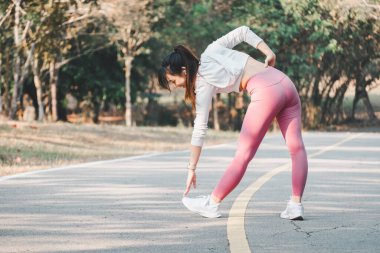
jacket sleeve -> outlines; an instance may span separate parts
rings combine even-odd
[[[263,41],[260,37],[253,32],[249,27],[245,26],[240,26],[213,42],[212,44],[217,44],[231,49],[243,41],[256,48],[261,41]]]
[[[203,146],[204,141],[208,127],[208,121],[211,102],[214,94],[216,94],[216,87],[207,83],[203,80],[199,80],[196,90],[196,114],[194,122],[194,126],[192,135],[191,144],[195,146]]]

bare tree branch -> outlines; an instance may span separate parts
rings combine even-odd
[[[20,3],[22,1],[18,0],[12,0],[14,4],[18,6],[21,12],[21,13],[25,15],[27,13],[21,8]]]
[[[376,9],[379,9],[380,11],[380,5],[366,3],[368,2],[366,0],[362,0],[363,4],[368,7]]]
[[[15,5],[14,2],[13,4],[9,6],[7,10],[5,15],[4,16],[1,20],[0,23],[0,27],[1,27],[3,23],[10,14],[12,10]]]
[[[58,69],[62,67],[64,65],[68,63],[73,60],[77,59],[87,54],[88,54],[101,50],[110,46],[114,43],[110,42],[103,46],[93,49],[89,50],[75,56],[64,60],[58,63],[56,63],[56,69]]]
[[[21,41],[24,41],[25,39],[31,24],[31,21],[28,20],[26,25],[22,34]]]
[[[81,20],[85,19],[91,16],[88,14],[86,14],[77,18],[71,18],[67,21],[61,24],[64,25],[65,25],[80,21]]]
[[[21,74],[22,73],[19,83],[20,81],[20,84],[24,84],[23,83],[28,75],[29,71],[28,71],[31,64],[32,58],[34,52],[35,46],[35,44],[33,43],[28,53],[27,58],[22,68]]]

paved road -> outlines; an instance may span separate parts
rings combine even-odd
[[[280,134],[268,134],[265,139],[241,183],[225,200],[221,205],[223,217],[219,219],[207,219],[188,212],[180,202],[187,172],[185,168],[189,155],[187,151],[167,153],[81,165],[74,167],[20,175],[16,177],[0,178],[0,252],[194,252],[232,252],[232,240],[227,233],[230,209],[239,198],[239,194],[251,186],[255,181],[288,162],[289,156]],[[241,244],[247,243],[251,252],[380,252],[380,133],[309,133],[303,134],[309,158],[309,176],[304,198],[305,220],[293,222],[280,219],[277,215],[285,206],[290,193],[290,173],[288,169],[272,175],[248,200],[243,227],[245,235],[241,237]],[[190,195],[209,194],[218,181],[234,154],[236,144],[232,143],[204,149],[198,170],[198,189]]]

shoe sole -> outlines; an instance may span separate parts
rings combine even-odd
[[[284,217],[280,215],[280,218],[284,219],[293,220],[304,220],[302,216],[298,216],[293,218],[288,217]]]
[[[187,205],[183,200],[182,202],[186,208],[192,212],[196,213],[204,217],[209,218],[217,218],[221,217],[221,214],[211,215],[209,215],[209,213],[202,212],[197,210],[193,209]]]

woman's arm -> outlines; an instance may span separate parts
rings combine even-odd
[[[191,149],[190,147],[191,152],[189,161],[189,165],[190,169],[195,168],[196,168],[197,164],[199,160],[202,149],[202,147],[201,146],[197,146],[191,145]]]
[[[208,128],[209,111],[210,111],[212,99],[216,91],[216,87],[207,83],[203,80],[197,80],[196,87],[196,103],[195,114],[194,127],[191,140],[191,144],[194,146],[198,146],[202,147],[205,139]]]
[[[249,27],[245,26],[241,26],[226,34],[212,43],[211,45],[214,44],[214,43],[231,49],[243,41],[256,48],[259,44],[259,43],[263,41],[260,37],[253,32]]]
[[[262,41],[258,44],[257,49],[259,50],[265,55],[266,55],[265,63],[265,67],[270,66],[274,66],[275,64],[276,57],[272,50],[269,47],[264,41]]]
[[[202,148],[201,146],[197,146],[191,145],[191,151],[189,163],[188,168],[188,177],[186,183],[186,187],[185,191],[183,195],[186,196],[190,190],[190,189],[193,184],[194,190],[196,187],[196,175],[195,170],[200,157],[201,152]]]
[[[207,125],[208,121],[210,108],[212,100],[212,98],[216,91],[216,87],[197,79],[196,90],[196,116],[194,122],[194,127],[191,142],[190,155],[188,167],[188,177],[186,183],[186,189],[183,195],[187,195],[190,190],[192,184],[195,189],[196,187],[196,175],[195,170],[199,160],[202,148],[208,127]]]
[[[276,58],[274,53],[262,39],[246,26],[242,26],[233,30],[212,43],[210,46],[214,45],[218,45],[229,48],[232,48],[243,41],[256,48],[266,55],[265,67],[270,66],[274,66]]]

